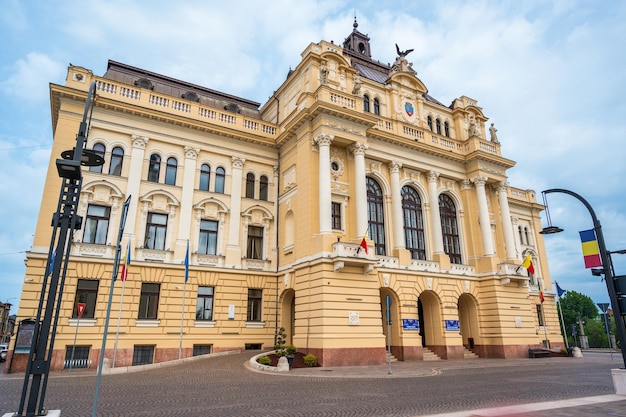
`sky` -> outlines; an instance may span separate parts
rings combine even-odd
[[[402,50],[415,49],[407,58],[433,97],[446,104],[464,95],[475,99],[497,129],[503,156],[518,162],[507,174],[510,186],[535,190],[540,203],[542,190],[561,187],[579,194],[590,204],[601,223],[608,251],[626,249],[626,146],[626,101],[623,94],[626,86],[626,2],[605,0],[503,1],[450,0],[442,1],[326,0],[218,1],[111,0],[72,2],[59,0],[1,0],[0,29],[0,196],[0,301],[18,304],[25,271],[25,253],[31,248],[52,142],[49,83],[64,84],[69,63],[84,67],[102,77],[110,59],[264,104],[300,60],[300,53],[311,43],[328,40],[340,44],[351,32],[355,14],[360,32],[370,35],[372,57],[386,63],[396,59],[396,42]],[[552,223],[566,229],[563,233],[545,237],[551,277],[564,289],[586,294],[597,303],[610,302],[605,282],[584,268],[578,231],[594,228],[590,213],[576,197],[554,192],[546,196]],[[626,274],[626,255],[614,254],[616,275]]]

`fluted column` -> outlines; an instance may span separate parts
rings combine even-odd
[[[319,155],[319,206],[319,233],[323,234],[332,232],[331,193],[331,179],[330,156],[330,144],[335,136],[328,134],[320,134],[313,139],[314,144],[318,145]]]
[[[365,150],[367,149],[367,145],[362,143],[355,143],[348,148],[354,154],[355,166],[354,186],[355,190],[356,220],[356,228],[359,237],[368,230],[367,198],[366,187],[365,161]]]
[[[232,155],[231,191],[230,218],[229,220],[228,245],[231,249],[239,248],[241,217],[241,200],[242,178],[242,169],[246,159]]]
[[[194,186],[196,167],[196,163],[199,149],[188,146],[185,146],[185,161],[183,175],[183,180],[180,211],[178,230],[178,240],[176,243],[178,251],[177,255],[181,256],[180,248],[184,248],[182,255],[183,257],[186,250],[186,242],[190,237],[191,227]],[[195,242],[189,243],[193,249],[195,246]]]
[[[507,192],[508,188],[508,185],[505,181],[498,184],[498,194],[501,213],[502,227],[505,241],[506,259],[516,259],[515,237],[511,218]]]
[[[440,174],[431,170],[427,175],[428,182],[429,202],[431,214],[431,226],[433,234],[433,245],[435,254],[439,254],[444,253],[443,239],[442,235],[438,193],[437,184],[437,180]]]
[[[134,135],[131,136],[132,148],[130,158],[130,168],[128,172],[128,178],[126,191],[126,195],[131,197],[131,199],[125,225],[125,234],[133,236],[135,232],[136,222],[138,212],[139,192],[146,144],[150,138]],[[140,235],[139,238],[142,243],[143,236]]]
[[[490,256],[494,255],[494,248],[493,237],[491,229],[490,219],[485,188],[485,185],[487,181],[486,177],[477,176],[471,179],[475,186],[479,213],[480,226],[483,243],[484,256]]]
[[[403,224],[402,198],[400,184],[400,177],[399,172],[402,165],[403,164],[393,161],[389,163],[389,167],[391,175],[391,182],[392,212],[393,214],[392,219],[394,235],[394,249],[404,249],[405,247],[404,231]]]

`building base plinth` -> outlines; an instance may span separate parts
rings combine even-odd
[[[47,417],[60,417],[61,415],[61,410],[48,410],[46,414],[44,415]],[[16,416],[16,413],[7,413],[2,416],[3,417],[12,417]]]
[[[611,369],[612,378],[616,394],[619,395],[626,395],[626,369]]]

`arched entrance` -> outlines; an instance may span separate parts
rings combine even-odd
[[[467,294],[463,294],[459,297],[458,304],[458,312],[460,325],[460,329],[464,346],[469,349],[474,349],[479,337],[479,325],[477,303],[473,296]]]
[[[423,347],[430,347],[444,344],[442,330],[443,325],[440,308],[440,301],[434,292],[430,291],[423,291],[418,298],[417,306],[420,331]]]
[[[401,353],[400,328],[400,320],[398,312],[398,299],[395,293],[388,288],[380,288],[380,299],[382,323],[383,333],[385,337],[385,348],[390,340],[391,348],[391,353],[398,358],[402,358]],[[387,321],[387,304],[386,302],[387,296],[391,296],[391,305],[389,311],[390,322]]]
[[[288,289],[283,292],[282,298],[281,309],[281,318],[279,327],[284,327],[286,331],[287,335],[288,344],[293,344],[293,338],[295,335],[295,291],[292,289]]]

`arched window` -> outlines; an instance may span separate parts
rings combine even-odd
[[[267,176],[262,176],[260,177],[259,190],[259,199],[262,200],[267,201],[268,199],[268,180]]]
[[[522,227],[520,226],[518,226],[518,231],[520,242],[520,244],[524,244],[523,236],[522,231]]]
[[[406,186],[401,189],[405,239],[405,247],[411,254],[411,259],[426,260],[424,228],[422,208],[420,196],[414,188]]]
[[[203,164],[201,165],[200,176],[199,189],[202,190],[207,191],[209,190],[210,178],[210,166],[207,164]]]
[[[366,180],[368,211],[368,237],[374,241],[375,251],[375,255],[386,255],[385,230],[383,205],[384,201],[382,190],[378,182],[368,176]]]
[[[177,163],[177,159],[173,157],[169,157],[167,161],[166,169],[165,184],[170,185],[176,185]]]
[[[152,154],[150,157],[148,176],[147,180],[153,182],[159,182],[160,170],[161,160],[160,156],[156,154]]]
[[[93,151],[99,156],[105,159],[106,149],[105,145],[98,143],[93,146]],[[102,172],[102,165],[97,165],[99,166],[90,166],[88,171],[100,173]]]
[[[121,176],[124,153],[123,149],[120,147],[114,147],[112,151],[109,169],[109,175]]]
[[[225,183],[225,172],[224,168],[220,167],[219,166],[216,170],[215,181],[215,192],[218,193],[224,193]]]
[[[446,137],[450,137],[449,127],[449,123],[447,121],[445,122],[444,123],[444,133]]]
[[[380,103],[377,97],[376,99],[375,97],[374,102],[374,114],[376,115],[380,115]]]
[[[441,135],[441,123],[440,119],[436,119],[436,133],[440,135]]]
[[[363,99],[364,111],[366,112],[370,112],[370,99],[368,95],[364,95]]]
[[[525,237],[526,245],[530,245],[529,238],[528,228],[526,227],[524,227],[524,235]]]
[[[433,128],[433,124],[431,116],[428,116],[427,119],[427,123],[428,127],[432,132]]]
[[[449,255],[451,263],[456,264],[462,264],[460,244],[459,234],[457,222],[457,215],[455,205],[451,197],[445,194],[441,194],[439,197],[439,206],[441,222],[443,242],[444,246],[444,252]]]
[[[254,198],[255,177],[253,173],[248,173],[246,177],[246,186],[245,197],[248,198]]]

